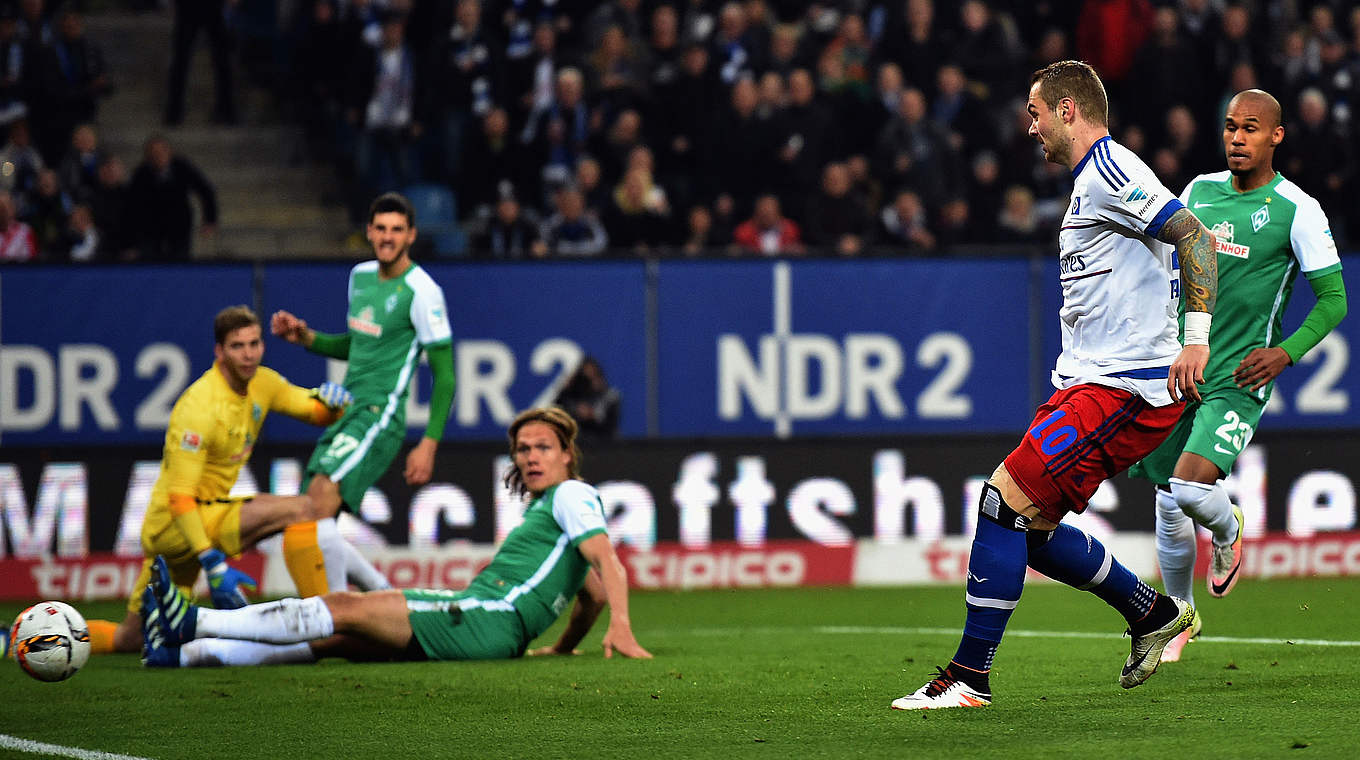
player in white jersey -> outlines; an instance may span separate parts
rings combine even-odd
[[[1157,552],[1166,592],[1192,601],[1197,523],[1209,530],[1213,537],[1207,584],[1211,597],[1229,594],[1239,578],[1243,560],[1244,519],[1240,509],[1232,504],[1221,482],[1255,432],[1277,376],[1316,345],[1339,323],[1347,308],[1341,265],[1326,217],[1318,202],[1273,169],[1273,153],[1285,136],[1280,105],[1268,92],[1247,89],[1232,98],[1225,114],[1223,141],[1228,170],[1194,178],[1180,198],[1205,225],[1215,229],[1222,287],[1210,339],[1213,355],[1206,369],[1201,401],[1191,404],[1168,439],[1129,472],[1156,482]],[[1286,337],[1281,320],[1299,271],[1304,274],[1317,300],[1301,325]],[[1186,643],[1201,631],[1198,616],[1193,626],[1171,642],[1163,653],[1163,662],[1178,660]]]
[[[576,444],[577,424],[563,409],[551,407],[521,412],[508,429],[513,466],[505,480],[512,492],[531,497],[522,523],[509,534],[495,556],[464,591],[434,590],[335,592],[303,599],[287,599],[241,608],[235,616],[189,604],[161,568],[144,591],[144,665],[155,667],[305,663],[327,655],[366,660],[455,660],[514,658],[526,653],[527,646],[559,617],[574,595],[577,599],[564,631],[555,642],[532,654],[572,654],[607,604],[611,609],[609,625],[602,642],[604,656],[652,657],[637,641],[631,628],[626,573],[608,537],[599,492],[579,479],[580,452]]]
[[[1209,354],[1207,336],[1218,284],[1213,237],[1135,155],[1110,140],[1107,123],[1108,101],[1101,81],[1089,64],[1063,60],[1034,73],[1029,94],[1030,134],[1041,143],[1047,159],[1073,170],[1075,191],[1060,234],[1063,349],[1052,376],[1057,391],[1039,410],[1021,442],[983,486],[966,585],[967,617],[959,647],[948,666],[915,692],[891,703],[898,710],[990,705],[989,675],[992,661],[1023,588],[1026,565],[1065,583],[1094,593],[1122,614],[1132,635],[1131,653],[1118,679],[1123,688],[1136,687],[1153,674],[1165,644],[1190,625],[1195,611],[1188,603],[1158,593],[1114,559],[1098,540],[1060,522],[1067,512],[1082,512],[1099,485],[1154,449],[1174,427],[1187,397],[1195,398]],[[1184,348],[1177,342],[1175,300],[1183,292],[1191,314]],[[1180,281],[1172,281],[1176,256],[1180,262]]]

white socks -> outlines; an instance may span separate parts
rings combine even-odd
[[[199,608],[196,627],[196,638],[222,638],[279,644],[292,644],[326,637],[334,634],[334,619],[321,596],[305,599],[285,599],[229,610]]]
[[[1233,514],[1231,502],[1226,492],[1220,484],[1208,485],[1172,477],[1169,481],[1172,494],[1182,511],[1196,522],[1211,531],[1215,545],[1227,546],[1235,539],[1237,532],[1236,520]]]
[[[330,591],[345,591],[348,587],[346,573],[347,556],[346,549],[352,549],[339,533],[335,518],[327,518],[316,521],[316,532],[317,544],[324,558],[327,583]]]
[[[343,541],[344,560],[348,580],[362,591],[368,591],[388,589],[392,587],[388,579],[351,544],[347,541]],[[333,586],[331,590],[339,590]]]
[[[1196,523],[1183,512],[1171,493],[1159,489],[1155,489],[1156,499],[1156,553],[1166,593],[1193,603],[1194,567],[1196,556]]]
[[[314,662],[316,658],[309,643],[275,644],[215,638],[195,639],[183,645],[180,650],[180,667],[211,666],[233,666],[302,663]]]

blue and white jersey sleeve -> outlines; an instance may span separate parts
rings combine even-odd
[[[421,346],[430,346],[449,342],[451,338],[451,328],[448,318],[444,294],[441,289],[423,268],[416,267],[407,277],[407,284],[411,286],[413,293],[410,312],[410,318]]]
[[[1096,177],[1087,186],[1090,208],[1087,213],[1140,234],[1155,238],[1169,217],[1185,205],[1173,192],[1166,188],[1147,165],[1132,152],[1107,137],[1097,142],[1083,161],[1091,163]]]
[[[552,513],[555,520],[573,546],[596,533],[606,533],[606,526],[603,507],[598,491],[592,486],[578,480],[567,480],[557,487],[553,496]]]

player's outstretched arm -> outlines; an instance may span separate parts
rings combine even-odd
[[[652,658],[651,654],[638,643],[632,631],[629,611],[626,573],[606,534],[598,533],[581,542],[578,549],[598,574],[603,586],[605,597],[610,608],[610,623],[602,643],[605,658],[610,658],[616,652],[627,657],[640,658]]]
[[[1178,400],[1186,397],[1196,400],[1201,398],[1196,384],[1204,382],[1203,372],[1209,357],[1208,337],[1211,317],[1215,306],[1218,287],[1218,271],[1214,236],[1188,209],[1182,208],[1175,212],[1158,233],[1158,239],[1176,247],[1180,265],[1181,293],[1186,306],[1185,346],[1171,366],[1167,386],[1172,398]]]
[[[606,605],[606,600],[603,583],[598,573],[592,568],[588,573],[583,587],[578,593],[566,627],[555,644],[531,650],[527,654],[532,656],[543,655],[578,655],[582,652],[576,648],[589,631]]]

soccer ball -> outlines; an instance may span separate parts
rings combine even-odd
[[[60,681],[69,678],[86,663],[90,653],[90,638],[87,623],[81,614],[64,602],[46,601],[28,608],[18,616],[10,632],[10,640],[16,660],[26,673],[38,680],[50,682]]]

